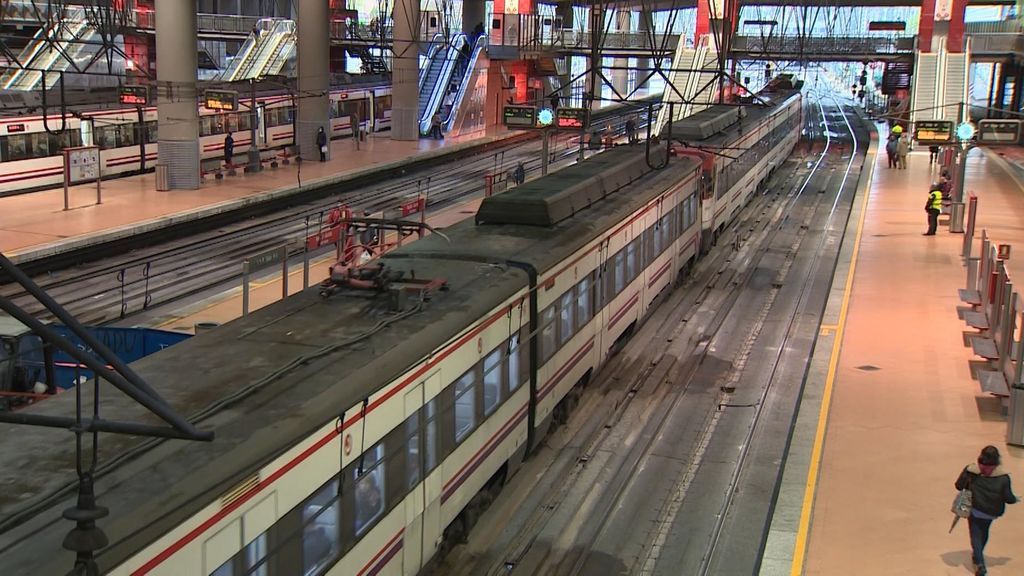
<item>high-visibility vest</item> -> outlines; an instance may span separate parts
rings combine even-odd
[[[935,189],[929,193],[930,199],[930,203],[929,205],[930,209],[941,210],[942,204],[942,190]]]

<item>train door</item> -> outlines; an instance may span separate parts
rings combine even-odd
[[[404,402],[406,419],[418,410],[420,425],[416,440],[417,457],[415,461],[422,480],[405,501],[405,517],[406,525],[403,537],[403,575],[416,575],[424,563],[432,557],[442,539],[442,528],[440,520],[440,507],[443,476],[438,465],[439,427],[436,398],[441,389],[440,371],[436,371],[406,393]],[[432,402],[426,402],[426,398],[434,398]]]
[[[80,130],[81,146],[90,146],[94,145],[94,119],[89,117],[83,117],[80,121]]]
[[[605,239],[598,245],[597,262],[593,297],[595,302],[596,309],[594,331],[595,345],[601,352],[597,362],[602,365],[608,353],[608,347],[603,343],[607,316],[606,280],[607,268],[608,248],[609,240]]]
[[[268,140],[267,129],[267,112],[265,103],[262,103],[256,107],[256,117],[257,125],[256,129],[257,141],[255,144],[258,146]]]

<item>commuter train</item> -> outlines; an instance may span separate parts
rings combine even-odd
[[[63,182],[62,149],[92,143],[101,147],[101,172],[104,178],[152,169],[157,159],[157,107],[151,106],[140,109],[132,108],[105,109],[77,112],[73,115],[29,116],[0,118],[0,196],[59,185]],[[391,87],[386,86],[330,91],[331,138],[351,135],[350,116],[358,113],[366,131],[380,131],[390,128],[391,108]],[[201,159],[223,156],[223,142],[228,129],[233,133],[236,157],[245,158],[251,139],[251,114],[247,107],[247,99],[241,95],[239,112],[220,112],[199,108]],[[257,97],[257,135],[261,149],[282,147],[292,143],[293,107],[290,95]]]
[[[107,436],[101,439],[100,464],[118,456],[117,466],[96,480],[98,503],[111,510],[99,523],[110,541],[97,555],[100,572],[118,575],[334,575],[417,574],[445,543],[470,529],[483,506],[545,436],[552,423],[566,420],[588,381],[722,229],[791,152],[803,128],[800,91],[783,87],[764,95],[771,103],[747,106],[741,123],[737,107],[724,106],[672,125],[673,133],[689,139],[672,158],[637,146],[618,146],[577,164],[484,200],[475,218],[395,250],[337,282],[342,287],[327,299],[311,289],[133,364],[137,372],[178,410],[217,435],[211,444],[170,440],[153,446],[133,437]],[[73,490],[49,500],[36,494],[75,482],[74,445],[63,431],[42,428],[26,450],[0,450],[0,560],[6,575],[65,573],[74,556],[59,552],[62,537],[72,526],[59,513],[72,503]],[[142,410],[121,395],[105,393],[100,413],[130,419]],[[67,413],[75,402],[69,393],[29,407],[28,412]],[[0,437],[16,439],[19,435],[0,425]]]

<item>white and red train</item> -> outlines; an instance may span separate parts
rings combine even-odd
[[[61,149],[91,143],[100,147],[101,174],[106,178],[152,169],[157,160],[157,110],[155,105],[139,109],[132,107],[78,111],[63,118],[60,114],[47,116],[24,116],[0,118],[0,196],[63,184]],[[358,113],[365,131],[379,131],[391,128],[391,87],[384,86],[330,91],[331,138],[351,135],[350,116]],[[238,112],[219,112],[199,108],[201,159],[223,156],[223,144],[227,131],[231,130],[235,143],[235,154],[241,158],[248,151],[251,139],[251,114],[243,97]],[[284,95],[257,96],[257,136],[261,149],[282,147],[292,143],[294,105],[290,96]]]
[[[803,128],[800,91],[779,89],[770,105],[749,106],[741,126],[731,124],[694,139],[661,170],[653,170],[642,146],[618,147],[484,201],[475,218],[393,251],[380,259],[379,293],[352,290],[323,299],[312,289],[138,362],[135,369],[181,413],[202,415],[196,424],[217,433],[212,444],[169,441],[142,451],[135,441],[120,442],[115,453],[133,455],[96,481],[98,502],[112,510],[100,523],[111,543],[96,554],[100,571],[115,575],[414,575],[437,553],[445,539],[472,527],[480,507],[542,440],[552,421],[563,419],[619,340],[628,335],[792,150]],[[33,441],[33,457],[48,467],[26,471],[16,456],[0,450],[0,543],[0,561],[8,575],[64,573],[74,558],[58,548],[71,523],[58,519],[71,498],[55,499],[30,522],[15,523],[27,495],[74,479],[73,443],[60,432],[46,429]],[[47,413],[67,410],[73,395],[65,394],[29,408]],[[137,407],[114,396],[100,408],[128,419]],[[423,295],[415,287],[443,281],[446,289]],[[675,123],[676,135],[713,114]],[[19,436],[0,425],[0,438]]]

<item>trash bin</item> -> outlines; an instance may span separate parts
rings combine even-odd
[[[156,190],[161,191],[166,191],[170,190],[169,181],[169,173],[167,165],[158,163],[155,168]]]
[[[1019,446],[1024,445],[1024,387],[1012,386],[1010,389],[1010,400],[1009,409],[1007,417],[1007,443]]]
[[[194,331],[196,335],[206,332],[208,332],[219,326],[219,324],[214,322],[199,322],[194,324]]]
[[[964,233],[964,202],[952,202],[950,208],[950,233]]]

